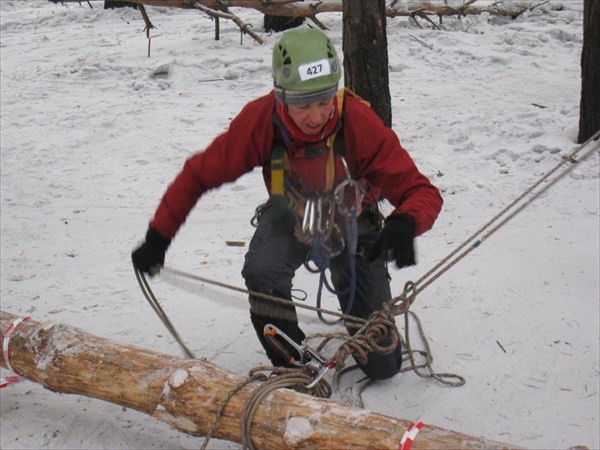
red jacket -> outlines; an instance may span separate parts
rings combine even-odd
[[[228,130],[216,138],[205,150],[190,157],[179,174],[168,188],[149,226],[168,238],[173,238],[200,197],[207,191],[232,181],[261,165],[267,189],[270,193],[270,170],[271,156],[276,130],[273,120],[275,108],[275,96],[272,92],[247,104],[231,123]],[[374,203],[381,193],[395,208],[394,213],[407,213],[415,219],[417,236],[430,229],[437,217],[443,202],[438,190],[417,168],[411,158],[401,145],[395,133],[382,122],[372,109],[355,97],[347,94],[344,101],[343,124],[343,136],[345,144],[345,157],[354,179],[364,178],[369,184],[371,192],[365,199],[365,203]],[[296,144],[288,153],[291,167],[295,175],[313,189],[324,189],[327,153],[320,156],[307,156],[303,147]],[[346,177],[340,158],[336,158],[336,181]]]

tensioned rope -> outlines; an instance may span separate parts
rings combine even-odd
[[[464,378],[453,374],[435,374],[431,368],[431,354],[419,320],[409,309],[417,295],[439,278],[537,198],[570,172],[577,162],[585,161],[597,148],[594,146],[577,161],[576,156],[591,143],[600,139],[600,130],[586,141],[576,147],[557,164],[469,237],[447,256],[415,282],[407,282],[402,294],[385,303],[381,311],[377,311],[366,321],[358,318],[276,297],[254,292],[174,269],[164,268],[175,274],[253,295],[269,300],[327,313],[362,325],[358,332],[352,337],[330,334],[326,335],[319,350],[331,339],[335,337],[345,340],[333,357],[327,362],[327,367],[334,367],[339,371],[344,370],[344,360],[352,354],[360,362],[365,362],[367,353],[374,351],[385,354],[394,351],[400,341],[400,336],[394,320],[394,315],[405,314],[405,333],[406,341],[402,342],[408,350],[412,368],[421,377],[432,377],[446,384],[457,386],[464,384]],[[273,390],[278,388],[315,384],[302,375],[291,374],[292,381],[282,379],[281,385],[275,382],[266,384],[263,389],[256,389],[247,401],[247,405],[257,405]],[[415,362],[408,335],[408,320],[409,314],[416,319],[421,335],[425,342],[426,350],[418,353],[427,355],[425,364],[419,366]],[[243,448],[254,448],[250,436],[250,425],[257,406],[244,407],[245,414],[242,426]],[[567,163],[573,164],[517,208],[512,210]],[[154,309],[183,348],[187,349],[162,311],[153,305]],[[153,294],[149,297],[144,289],[151,291],[141,273],[141,279],[136,270],[136,275],[147,299],[152,303]],[[382,347],[377,343],[384,337],[391,338],[391,345]],[[216,427],[221,414],[217,414],[205,444]],[[220,412],[224,409],[229,399],[240,389],[236,389],[221,405]],[[425,374],[416,370],[423,367],[429,367],[429,373]],[[444,380],[445,377],[454,377],[459,380],[455,382]],[[255,377],[251,376],[247,382],[254,381]],[[297,373],[299,369],[291,369]]]
[[[575,163],[584,161],[593,153],[600,148],[600,142],[593,146],[577,161],[576,156],[591,143],[600,139],[600,130],[581,144],[577,146],[567,155],[563,156],[560,162],[547,172],[485,224],[478,229],[453,251],[415,282],[411,289],[417,294],[421,292],[446,272],[459,261],[476,248],[505,224],[566,175],[575,167]],[[572,164],[544,187],[533,195],[494,227],[489,229],[502,217],[507,214],[536,189],[544,183],[562,167],[568,163]],[[470,243],[471,245],[462,252]],[[488,229],[487,233],[483,234]]]
[[[320,312],[331,315],[350,322],[354,322],[361,325],[367,322],[367,320],[335,311],[327,309],[315,307],[311,305],[297,302],[284,298],[246,289],[230,284],[187,272],[174,268],[165,266],[161,271],[178,276],[224,288],[264,299],[270,301],[288,306],[291,305],[301,308],[317,312]]]

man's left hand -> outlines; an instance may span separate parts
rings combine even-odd
[[[409,214],[395,214],[389,216],[386,220],[383,228],[379,237],[367,255],[367,259],[372,262],[379,258],[384,251],[388,261],[395,260],[398,268],[414,265],[416,262],[415,258],[414,241],[416,226],[415,220]]]

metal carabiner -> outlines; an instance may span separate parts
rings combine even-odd
[[[340,158],[344,167],[345,172],[346,176],[346,179],[350,181],[353,181],[351,175],[348,165],[344,157],[342,156],[340,156]]]
[[[273,324],[266,324],[263,330],[263,334],[266,340],[279,352],[287,359],[290,364],[301,367],[306,367],[315,372],[322,370],[322,367],[326,364],[326,360],[317,352],[307,346],[304,347],[298,344],[285,333]],[[291,346],[298,354],[298,358],[295,358],[281,343],[277,342],[276,336],[279,336]]]
[[[314,232],[315,228],[317,233],[322,233],[326,230],[325,229],[323,222],[323,198],[319,195],[316,200],[316,211],[315,222],[313,230]]]
[[[315,211],[314,198],[310,197],[311,198],[307,198],[305,205],[303,221],[302,226],[302,232],[309,235],[312,235],[313,224]]]
[[[331,364],[327,364],[322,366],[317,374],[314,378],[309,384],[305,386],[307,389],[311,389],[316,386],[323,377],[324,377],[328,370],[329,370],[334,366]]]
[[[286,334],[277,327],[271,324],[266,324],[263,329],[263,335],[269,344],[285,358],[286,358],[289,364],[300,366],[304,365],[302,361],[304,353],[304,349]],[[289,344],[298,354],[296,359],[279,341],[278,343],[276,336],[279,336]]]
[[[334,192],[334,197],[338,207],[338,211],[344,215],[348,216],[353,215],[359,216],[362,210],[362,203],[365,193],[362,185],[356,181],[352,179],[347,163],[344,157],[340,157],[343,164],[346,175],[346,179],[339,183]],[[350,188],[354,190],[354,201],[351,206],[347,206],[345,202],[346,190]]]

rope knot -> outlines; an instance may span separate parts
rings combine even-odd
[[[390,354],[397,348],[400,341],[400,336],[396,325],[391,302],[385,302],[381,309],[372,313],[367,321],[352,337],[348,337],[335,354],[330,361],[335,367],[337,371],[341,371],[345,366],[345,360],[350,356],[354,356],[357,361],[362,364],[367,364],[368,353],[375,352],[382,354]],[[388,344],[381,344],[388,340]]]
[[[400,295],[394,298],[390,301],[391,305],[391,310],[393,311],[393,315],[399,315],[407,313],[410,307],[414,302],[416,298],[418,292],[416,283],[412,281],[408,281],[405,285],[404,290]]]

